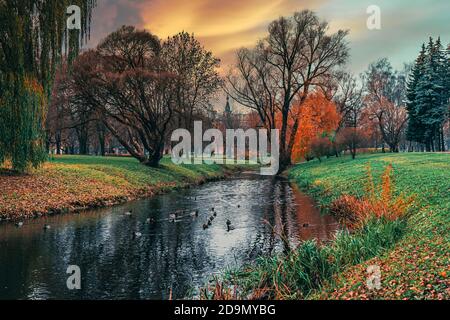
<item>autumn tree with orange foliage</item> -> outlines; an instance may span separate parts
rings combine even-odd
[[[338,125],[340,120],[340,116],[334,103],[325,97],[322,92],[313,92],[308,97],[303,104],[296,104],[293,108],[288,121],[288,131],[290,136],[296,119],[299,123],[295,136],[295,140],[291,157],[293,162],[297,162],[303,158],[309,159],[313,157],[319,158],[328,153],[327,143],[331,146],[331,140]],[[281,125],[281,115],[277,113],[277,127]]]

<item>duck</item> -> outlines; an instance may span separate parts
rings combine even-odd
[[[133,239],[138,238],[142,236],[142,233],[140,232],[134,232],[133,235]]]
[[[46,224],[45,224],[43,228],[45,230],[49,230],[51,228],[50,225]]]
[[[216,211],[215,213],[214,211],[213,216],[216,217],[217,215]]]
[[[199,212],[197,211],[199,210],[196,210],[190,213],[191,218],[192,217],[198,217]]]
[[[175,213],[173,213],[169,215],[169,219],[171,222],[175,222],[176,218],[177,217]]]
[[[203,224],[203,228],[204,230],[208,228],[208,224],[204,223],[206,224]]]
[[[18,227],[19,228],[23,226],[23,222],[21,221],[16,223],[16,227]]]
[[[207,224],[209,225],[207,226],[211,226],[212,223],[211,220],[208,220]]]
[[[126,216],[131,216],[132,214],[132,210],[128,211],[123,214]]]
[[[237,207],[238,208],[242,207],[238,204]]]
[[[228,232],[235,229],[236,228],[232,225],[230,220],[228,219],[226,220],[227,230]]]
[[[228,232],[235,229],[235,228],[231,223],[231,222],[228,218],[226,222],[227,226],[227,230]]]
[[[155,220],[152,216],[151,218],[147,218],[146,221],[147,224],[152,223],[156,222],[155,221]]]
[[[215,211],[214,206],[213,208],[212,206],[211,211]]]
[[[235,229],[236,228],[232,225],[227,225],[227,230],[228,232]]]

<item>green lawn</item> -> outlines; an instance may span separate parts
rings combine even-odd
[[[77,168],[71,173],[89,176],[96,175],[101,179],[102,175],[105,179],[114,178],[122,179],[127,183],[134,187],[144,187],[160,183],[168,183],[180,185],[186,182],[192,182],[221,176],[224,172],[225,167],[217,164],[209,165],[174,165],[169,157],[162,158],[160,168],[153,168],[142,165],[136,159],[129,157],[112,157],[80,156],[76,155],[74,156],[55,156],[51,158],[49,162],[63,168]]]
[[[393,249],[376,258],[365,263],[348,269],[339,277],[323,288],[322,293],[318,293],[313,297],[320,298],[370,298],[417,299],[428,298],[437,299],[450,297],[449,267],[450,263],[450,154],[411,153],[385,154],[361,155],[353,161],[347,157],[337,159],[333,158],[321,162],[313,161],[297,165],[289,172],[289,177],[302,188],[316,198],[320,205],[326,208],[332,200],[343,194],[363,195],[366,167],[369,162],[375,177],[379,178],[383,170],[388,164],[392,164],[394,171],[394,185],[396,193],[403,192],[407,195],[415,194],[417,197],[415,210],[409,219],[405,236]],[[368,291],[365,285],[367,276],[366,267],[372,264],[380,265],[382,272],[382,289],[378,291]]]

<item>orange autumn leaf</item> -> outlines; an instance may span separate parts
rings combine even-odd
[[[313,142],[322,136],[330,134],[337,128],[340,118],[340,116],[334,103],[325,97],[323,93],[319,92],[314,92],[309,95],[305,102],[301,106],[297,105],[293,107],[288,123],[289,135],[295,121],[295,117],[299,117],[299,126],[296,135],[292,155],[292,161],[297,162],[306,156],[311,149]],[[281,127],[281,115],[277,113],[277,127]]]

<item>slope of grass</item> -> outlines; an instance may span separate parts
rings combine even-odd
[[[163,158],[160,168],[152,168],[141,165],[136,159],[125,157],[65,156],[54,156],[45,165],[29,174],[19,175],[13,175],[6,171],[0,171],[0,219],[5,220],[14,220],[46,214],[81,210],[85,208],[111,205],[144,196],[148,196],[168,190],[223,177],[230,170],[239,170],[240,166],[208,165],[174,165],[169,158]]]
[[[331,298],[346,299],[356,298],[385,299],[442,299],[450,297],[449,267],[450,263],[450,154],[433,154],[412,153],[408,154],[377,154],[360,156],[353,161],[348,158],[329,159],[321,163],[311,162],[297,165],[290,172],[289,177],[311,195],[325,208],[335,199],[343,194],[364,195],[365,166],[370,162],[375,177],[380,176],[385,166],[391,163],[394,170],[395,193],[403,192],[407,195],[415,194],[417,196],[415,213],[408,219],[406,235],[393,249],[359,265],[349,268],[314,294],[314,298],[327,299]],[[368,276],[366,270],[368,265],[378,265],[381,270],[382,281],[380,290],[369,290],[365,284]]]

